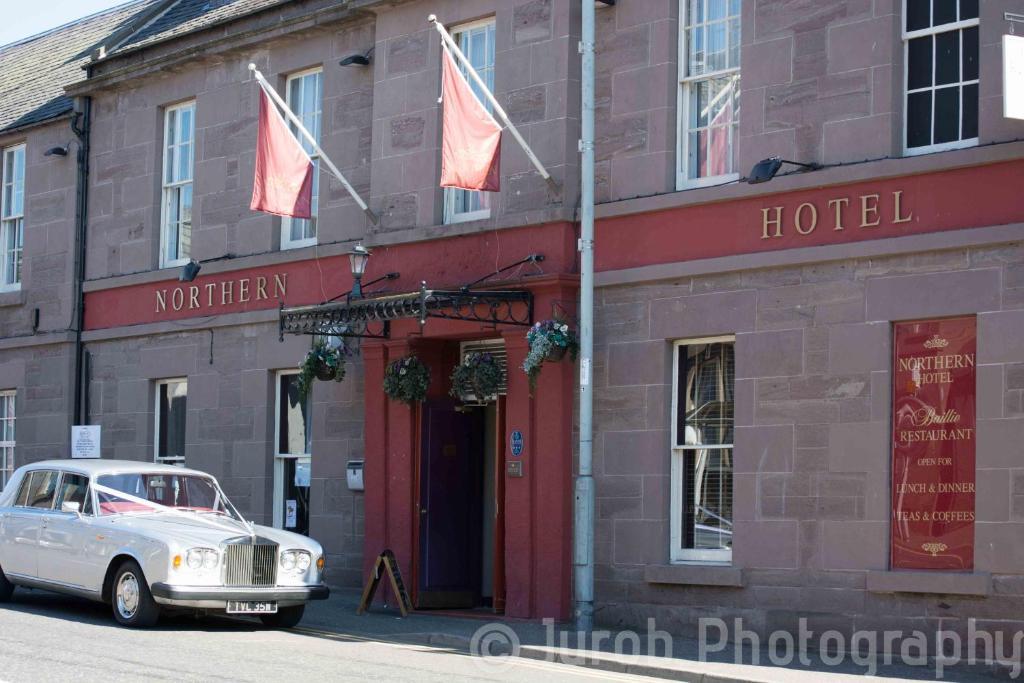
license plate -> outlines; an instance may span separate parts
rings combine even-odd
[[[238,601],[227,601],[226,613],[231,614],[261,614],[276,613],[278,610],[276,602]]]

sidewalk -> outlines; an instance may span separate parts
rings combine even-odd
[[[772,666],[765,650],[755,652],[748,648],[741,650],[741,663],[734,663],[736,654],[732,643],[722,652],[709,655],[709,661],[699,661],[697,640],[674,637],[671,642],[671,657],[618,655],[611,651],[615,633],[596,648],[576,649],[576,636],[567,625],[556,625],[552,628],[533,621],[509,620],[476,613],[465,616],[440,615],[429,612],[414,612],[402,619],[397,609],[376,605],[362,617],[355,614],[361,593],[355,590],[334,589],[329,600],[310,603],[298,631],[314,636],[376,640],[431,646],[478,654],[479,647],[473,636],[482,629],[483,642],[491,641],[491,654],[509,654],[512,650],[511,639],[519,640],[518,656],[592,668],[605,671],[650,676],[664,679],[700,683],[818,683],[826,678],[830,681],[863,681],[868,668],[863,661],[858,664],[848,657],[837,666],[826,665],[814,652],[809,654],[810,665]],[[936,680],[934,668],[896,664],[885,665],[879,661],[875,675],[879,680]],[[944,679],[964,682],[1006,680],[1009,676],[999,668],[979,666],[946,668]],[[659,641],[659,655],[665,645]],[[647,634],[640,633],[641,642]]]

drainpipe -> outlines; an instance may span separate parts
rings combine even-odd
[[[86,253],[89,163],[89,135],[91,120],[91,97],[80,97],[75,100],[75,111],[71,126],[78,141],[77,158],[75,233],[74,292],[75,311],[73,324],[75,333],[74,352],[74,405],[71,420],[71,426],[88,424],[88,417],[84,395],[88,388],[84,377],[85,367],[85,353],[82,341],[82,333],[84,321],[84,297],[83,288]]]
[[[592,387],[594,264],[594,116],[595,69],[594,56],[595,32],[595,2],[584,0],[582,4],[582,26],[579,50],[581,55],[581,139],[579,145],[581,156],[581,192],[580,207],[581,237],[578,244],[581,257],[580,303],[579,452],[579,471],[575,484],[574,559],[575,621],[577,630],[587,632],[593,630],[594,542],[594,483],[592,473],[592,424],[593,402]]]

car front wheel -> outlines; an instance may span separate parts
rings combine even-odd
[[[304,613],[305,605],[297,605],[299,606],[281,607],[277,613],[260,615],[260,619],[265,626],[272,628],[292,628],[298,625],[302,618]]]
[[[5,603],[10,601],[15,587],[6,577],[0,568],[0,603]]]
[[[114,616],[118,623],[124,626],[142,628],[151,626],[156,623],[160,612],[159,606],[153,599],[147,582],[137,562],[129,560],[124,562],[116,572],[111,593],[111,599]]]

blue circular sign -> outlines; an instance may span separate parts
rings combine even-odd
[[[523,450],[524,444],[523,436],[521,431],[516,430],[511,433],[510,442],[511,452],[513,456],[520,456]]]

